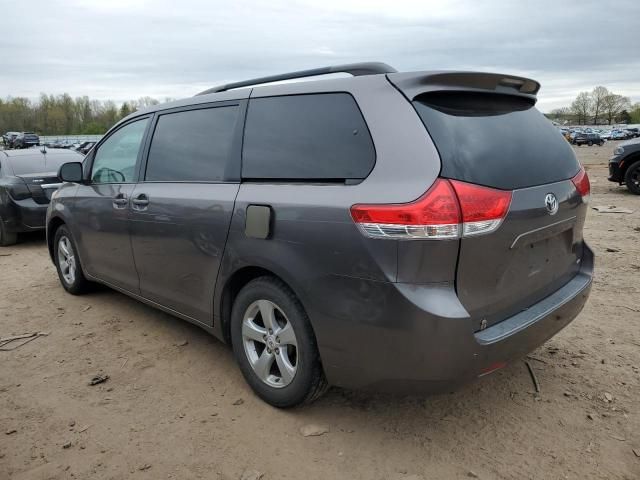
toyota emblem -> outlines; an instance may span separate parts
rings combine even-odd
[[[558,201],[555,195],[551,193],[548,193],[545,198],[545,205],[547,210],[550,215],[554,215],[557,213],[559,206]]]

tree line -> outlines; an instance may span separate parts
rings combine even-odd
[[[115,123],[136,110],[160,103],[152,97],[143,97],[137,100],[127,101],[119,105],[110,100],[103,101],[93,100],[86,96],[72,98],[68,93],[57,95],[42,94],[36,102],[24,97],[10,97],[0,100],[0,132],[13,131],[32,131],[42,135],[103,134]],[[633,124],[640,124],[640,102],[632,105],[628,97],[611,92],[606,87],[598,86],[590,92],[580,92],[570,106],[556,109],[546,116],[557,121],[578,124],[628,123]]]
[[[570,106],[556,109],[551,112],[548,117],[557,121],[564,121],[576,124],[591,124],[596,125],[605,123],[609,125],[617,123],[633,124],[640,123],[640,102],[632,105],[629,97],[610,92],[605,86],[597,86],[590,92],[583,91],[579,93]]]
[[[105,101],[93,100],[86,96],[72,98],[68,93],[58,95],[41,94],[40,98],[35,102],[23,97],[11,97],[4,99],[0,99],[0,132],[13,131],[32,131],[42,135],[95,134],[103,134],[115,123],[136,110],[160,103],[152,97],[143,97],[137,100],[123,102],[119,105],[110,100]]]

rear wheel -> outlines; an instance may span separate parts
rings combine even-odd
[[[4,221],[0,217],[0,247],[4,247],[14,245],[17,241],[17,233],[13,232],[8,232],[4,225]]]
[[[54,258],[59,278],[66,291],[74,295],[79,295],[86,292],[89,286],[89,282],[84,276],[79,259],[77,254],[77,250],[70,233],[66,226],[62,225],[56,230],[54,238]]]
[[[640,161],[636,161],[636,162],[629,166],[625,174],[625,182],[629,191],[637,195],[640,195]]]
[[[314,334],[306,313],[294,293],[282,282],[276,278],[265,276],[252,280],[240,291],[233,305],[231,324],[231,333],[234,355],[246,380],[258,396],[275,407],[286,408],[313,401],[326,391],[327,385],[322,368]]]

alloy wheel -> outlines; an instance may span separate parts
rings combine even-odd
[[[58,263],[64,279],[69,285],[74,283],[76,276],[76,264],[75,257],[69,238],[63,235],[60,238],[58,242]]]
[[[298,363],[298,349],[296,336],[291,324],[282,310],[274,303],[268,300],[257,300],[248,307],[243,317],[242,326],[242,337],[245,354],[252,368],[258,377],[269,386],[276,388],[284,388],[292,382],[296,374]]]

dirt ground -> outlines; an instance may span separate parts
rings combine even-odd
[[[633,209],[633,214],[589,213],[585,235],[597,256],[597,274],[592,295],[583,313],[566,329],[532,354],[531,364],[542,388],[538,397],[522,360],[455,393],[428,397],[398,397],[333,389],[313,406],[283,412],[267,406],[251,393],[235,364],[228,348],[201,330],[105,288],[81,298],[64,293],[46,251],[43,236],[28,236],[22,244],[0,250],[0,337],[36,331],[51,333],[13,351],[0,353],[0,479],[232,479],[247,478],[282,479],[441,479],[478,477],[484,479],[640,479],[640,199],[606,180],[606,162],[616,142],[604,146],[576,148],[592,179],[591,205],[613,205]],[[303,438],[299,429],[309,423],[328,427],[328,434]],[[89,380],[99,372],[111,376],[107,382],[89,387]]]

